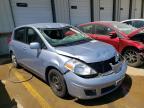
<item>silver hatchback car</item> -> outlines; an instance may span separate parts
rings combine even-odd
[[[127,67],[127,63],[125,61],[116,51],[111,45],[98,41],[92,39],[87,37],[87,35],[80,31],[76,28],[72,26],[67,24],[55,23],[43,23],[39,24],[33,24],[21,26],[16,28],[13,32],[11,41],[9,45],[9,48],[13,64],[16,67],[21,66],[29,70],[41,78],[48,82],[52,90],[56,95],[60,97],[64,97],[68,94],[81,99],[90,99],[102,96],[111,92],[118,88],[122,82],[124,78]]]

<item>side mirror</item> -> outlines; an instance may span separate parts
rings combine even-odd
[[[112,38],[116,38],[117,37],[117,33],[114,31],[113,31],[109,33],[109,36]]]
[[[31,43],[30,44],[30,48],[33,49],[40,49],[40,44],[37,42],[33,42]]]

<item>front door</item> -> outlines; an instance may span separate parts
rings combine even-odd
[[[113,31],[111,28],[98,24],[90,24],[83,26],[79,27],[79,29],[86,33],[91,37],[94,39],[104,42],[108,43],[112,45],[118,50],[119,50],[119,38],[118,37],[114,38],[111,38],[111,36],[109,36],[109,33]]]
[[[97,24],[98,25],[95,25],[94,29],[95,35],[94,36],[96,40],[102,41],[112,45],[118,50],[119,50],[119,38],[118,37],[114,38],[113,39],[110,35],[109,37],[109,33],[113,31],[111,28],[101,25]]]

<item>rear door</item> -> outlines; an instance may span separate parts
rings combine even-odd
[[[26,57],[25,53],[26,49],[26,45],[27,47],[26,42],[26,28],[20,28],[16,30],[15,29],[13,43],[12,42],[12,47],[14,51],[14,53],[17,59],[18,63],[23,64],[25,64],[24,60]]]

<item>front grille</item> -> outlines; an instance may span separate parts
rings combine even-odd
[[[98,62],[92,63],[88,63],[88,67],[89,66],[99,73],[104,73],[109,71],[112,70],[112,66],[111,68],[110,63],[114,64],[112,65],[116,64],[115,59],[115,57],[112,57],[112,58],[105,61]]]
[[[88,96],[96,96],[96,90],[84,90],[85,94]]]

